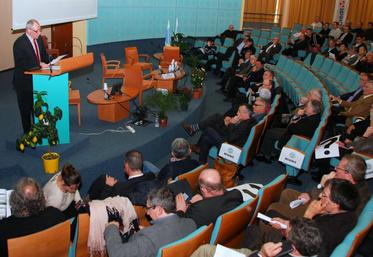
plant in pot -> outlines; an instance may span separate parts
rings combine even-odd
[[[202,96],[203,88],[203,82],[205,78],[206,72],[204,68],[200,67],[197,66],[197,67],[192,68],[191,75],[191,82],[193,86],[193,97],[194,99],[198,99]]]
[[[171,44],[172,46],[176,46],[180,48],[181,53],[183,53],[183,54],[189,51],[189,47],[185,39],[184,34],[180,33],[174,33],[173,36]]]
[[[25,147],[29,147],[35,149],[37,145],[43,144],[43,139],[47,140],[48,144],[48,152],[41,157],[43,161],[46,173],[54,173],[58,171],[59,154],[51,151],[51,146],[57,145],[59,141],[57,128],[56,124],[58,120],[61,120],[62,116],[62,111],[59,107],[55,107],[53,115],[50,110],[48,105],[43,98],[48,93],[44,91],[39,92],[34,90],[35,99],[34,106],[34,114],[37,120],[35,124],[33,124],[29,132],[25,133],[24,135],[17,139],[16,144],[16,148],[23,153],[25,151]]]
[[[190,89],[186,87],[182,87],[184,88],[177,89],[177,90],[175,94],[177,96],[178,102],[178,106],[180,111],[187,111],[189,103],[192,98],[192,93]]]
[[[177,106],[177,101],[176,97],[172,94],[168,93],[164,93],[160,91],[154,91],[153,94],[147,96],[145,100],[145,105],[149,105],[147,106],[152,107],[158,108],[157,109],[159,120],[160,127],[166,127],[167,125],[168,120],[167,113],[168,111],[175,110]]]

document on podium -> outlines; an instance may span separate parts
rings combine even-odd
[[[55,65],[56,64],[62,59],[66,56],[68,55],[66,54],[62,55],[61,55],[57,57],[50,62],[50,65]]]

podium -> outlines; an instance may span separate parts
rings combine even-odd
[[[57,122],[57,127],[59,139],[59,144],[66,144],[70,143],[70,133],[69,110],[68,73],[72,71],[80,69],[89,66],[93,64],[93,53],[89,53],[84,55],[62,59],[58,64],[59,68],[58,70],[41,70],[30,72],[24,72],[27,74],[31,74],[33,81],[33,90],[40,91],[46,91],[47,95],[45,99],[49,106],[50,111],[53,113],[54,107],[59,107],[62,111],[62,119]],[[43,145],[47,145],[46,140],[43,140]],[[37,122],[36,117],[34,122]]]

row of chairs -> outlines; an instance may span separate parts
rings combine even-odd
[[[332,59],[319,54],[316,57],[311,65],[311,55],[310,53],[304,61],[304,63],[314,71],[327,86],[332,95],[339,95],[356,90],[359,86],[360,82],[360,78],[358,72],[357,72],[348,66]]]
[[[314,88],[318,88],[322,90],[323,94],[322,98],[323,110],[320,123],[315,132],[311,140],[305,138],[300,136],[294,135],[291,138],[287,143],[286,146],[296,150],[297,151],[304,154],[304,159],[300,170],[309,170],[315,148],[320,142],[327,124],[327,120],[331,114],[331,106],[327,89],[323,82],[308,68],[301,62],[281,55],[278,62],[275,66],[268,65],[268,68],[272,69],[275,73],[277,78],[282,86],[284,91],[296,105],[301,97],[301,96],[305,96],[308,91]],[[295,177],[299,174],[300,169],[286,164],[286,169],[289,175]]]

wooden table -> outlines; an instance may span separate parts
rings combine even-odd
[[[168,70],[166,69],[162,69],[162,71],[159,69],[152,71],[152,73],[156,82],[156,88],[163,88],[168,90],[168,91],[173,93],[176,90],[178,81],[183,78],[186,74],[183,68],[182,68],[175,72],[174,73],[175,77],[174,78],[164,79],[162,77],[162,73],[167,73]]]
[[[88,102],[97,105],[98,114],[98,118],[101,120],[110,122],[114,123],[128,117],[130,109],[130,105],[129,101],[133,99],[138,96],[139,92],[138,88],[132,87],[128,87],[124,86],[124,92],[122,88],[122,95],[117,95],[113,96],[108,100],[104,100],[104,93],[102,89],[95,90],[87,96]],[[107,92],[111,92],[111,88],[109,88]]]

